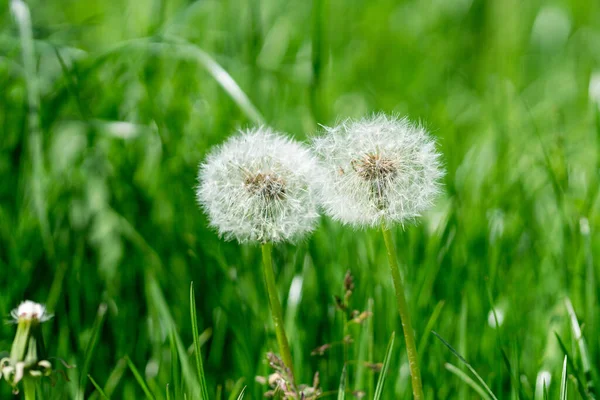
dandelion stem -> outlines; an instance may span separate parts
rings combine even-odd
[[[27,377],[23,379],[24,397],[25,400],[35,400],[36,398],[36,381],[31,378]]]
[[[420,371],[418,363],[418,356],[414,334],[410,319],[410,315],[405,297],[403,283],[399,272],[399,268],[395,248],[390,230],[382,225],[382,231],[387,250],[388,258],[393,281],[398,309],[401,320],[409,363],[414,399],[421,400],[424,398],[421,379]]]
[[[267,288],[272,316],[275,328],[279,349],[284,363],[290,371],[291,377],[295,385],[293,364],[288,340],[284,329],[282,308],[278,297],[274,274],[272,262],[272,243],[264,243],[262,246],[262,254],[265,280]]]

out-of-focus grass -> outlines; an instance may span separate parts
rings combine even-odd
[[[246,384],[246,398],[258,399],[266,389],[253,380],[268,373],[264,354],[276,346],[260,271],[260,249],[221,241],[207,226],[206,218],[197,208],[193,194],[197,166],[211,146],[222,142],[233,131],[261,120],[302,140],[312,136],[320,125],[376,111],[405,114],[427,126],[437,137],[448,170],[444,196],[420,224],[395,231],[414,324],[421,351],[423,381],[427,398],[477,398],[458,370],[445,367],[455,357],[425,329],[433,328],[464,356],[499,398],[544,398],[536,391],[539,372],[550,371],[549,398],[559,399],[564,355],[554,333],[562,338],[581,379],[595,379],[600,361],[598,285],[598,185],[600,124],[598,114],[600,57],[600,4],[587,0],[544,2],[453,0],[446,1],[336,0],[309,2],[285,1],[53,1],[27,1],[32,14],[36,74],[40,95],[39,111],[28,106],[29,73],[23,62],[18,28],[5,1],[0,2],[0,281],[0,315],[5,315],[24,298],[48,303],[56,317],[45,325],[49,352],[78,367],[66,370],[71,379],[46,390],[55,398],[99,397],[87,374],[112,398],[142,398],[145,394],[123,359],[128,357],[155,398],[180,398],[195,364],[177,365],[193,342],[189,306],[189,283],[195,281],[199,330],[213,333],[202,349],[209,394],[235,399]],[[356,330],[349,358],[381,363],[392,331],[400,332],[383,244],[376,232],[356,232],[325,219],[312,237],[299,245],[276,247],[274,257],[298,379],[309,384],[318,369],[323,389],[337,393],[344,359],[341,351],[311,357],[312,348],[341,338],[342,324],[333,307],[333,295],[340,293],[347,268],[357,277],[353,308],[373,310],[372,326]],[[395,345],[381,399],[405,398],[411,393],[402,338]],[[378,376],[360,365],[347,365],[346,387],[373,393]],[[586,376],[563,297],[568,294],[588,345],[585,357],[592,369]],[[9,349],[15,326],[0,324],[0,350]],[[32,151],[31,121],[39,116],[41,152]],[[580,390],[567,378],[568,398],[580,398]],[[292,280],[301,293],[289,297]],[[8,398],[10,390],[2,384],[0,397]]]

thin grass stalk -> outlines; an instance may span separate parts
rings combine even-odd
[[[414,398],[416,400],[421,400],[424,398],[420,373],[417,349],[409,311],[404,292],[404,288],[400,274],[395,248],[390,230],[382,225],[382,231],[387,251],[396,297],[397,305],[402,325],[408,358]]]
[[[284,328],[282,307],[278,297],[274,274],[272,262],[272,243],[264,243],[262,246],[262,255],[265,279],[267,289],[269,298],[269,302],[276,333],[277,340],[282,359],[287,368],[289,369],[294,386],[295,383],[293,364],[288,340]]]

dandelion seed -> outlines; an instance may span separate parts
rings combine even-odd
[[[313,149],[322,162],[326,172],[320,186],[320,198],[326,213],[336,220],[358,227],[374,227],[383,224],[403,223],[413,220],[429,207],[439,192],[440,182],[443,172],[434,141],[422,127],[411,123],[406,119],[401,119],[380,114],[363,120],[348,120],[333,128],[327,128],[324,136],[316,138],[313,142]]]
[[[298,143],[266,127],[259,127],[240,133],[209,154],[205,163],[201,165],[199,173],[200,184],[197,188],[197,199],[209,217],[211,225],[227,240],[235,239],[241,243],[252,241],[267,243],[297,240],[314,229],[319,217],[313,184],[317,181],[318,167],[316,160],[307,149]]]

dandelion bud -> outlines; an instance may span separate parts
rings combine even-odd
[[[52,371],[52,365],[47,359],[41,327],[41,323],[49,320],[51,316],[43,305],[30,301],[24,301],[17,308],[10,313],[17,325],[17,332],[14,339],[11,350],[10,357],[0,360],[0,366],[1,374],[7,382],[15,388],[20,381],[24,378],[29,377],[35,378],[49,375]]]
[[[243,132],[233,137],[209,154],[204,164],[200,165],[197,199],[209,217],[210,223],[227,240],[235,239],[240,242],[273,242],[292,241],[301,237],[314,229],[319,217],[313,187],[318,171],[316,160],[302,145],[265,127],[259,127]]]
[[[444,173],[433,140],[421,126],[411,124],[408,120],[382,115],[378,115],[362,120],[348,120],[333,128],[327,128],[324,136],[316,138],[313,142],[313,148],[325,169],[325,174],[320,186],[320,198],[326,213],[336,220],[359,227],[406,222],[416,218],[431,205],[439,190],[440,180]]]

